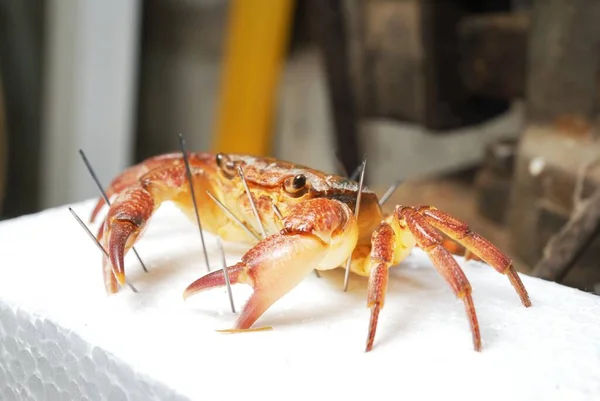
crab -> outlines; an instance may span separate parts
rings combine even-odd
[[[489,241],[471,230],[468,224],[432,206],[395,206],[392,213],[384,214],[377,195],[367,188],[361,189],[359,207],[356,211],[359,184],[353,180],[273,158],[231,154],[185,153],[166,154],[150,158],[127,169],[113,180],[106,192],[108,199],[114,199],[96,236],[108,252],[103,258],[103,277],[107,294],[113,294],[126,282],[124,260],[126,254],[141,237],[151,218],[163,202],[172,201],[192,220],[196,220],[196,209],[203,229],[225,240],[247,244],[249,248],[238,263],[223,269],[210,272],[190,284],[184,291],[184,299],[206,290],[225,285],[227,278],[231,285],[238,283],[250,285],[253,289],[232,330],[251,330],[255,322],[277,301],[289,292],[314,270],[320,271],[349,266],[349,272],[368,277],[367,305],[370,315],[365,351],[372,351],[380,312],[385,304],[389,268],[399,265],[416,246],[424,251],[454,293],[464,304],[475,351],[481,351],[481,336],[470,283],[452,254],[443,245],[444,235],[460,244],[476,257],[509,279],[525,307],[531,307],[530,298],[511,260]],[[90,217],[93,222],[105,204],[104,198],[100,198]]]

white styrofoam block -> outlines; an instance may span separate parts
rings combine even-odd
[[[364,353],[369,311],[366,307],[366,279],[352,276],[348,293],[343,291],[343,269],[323,273],[321,279],[312,275],[268,310],[256,324],[273,326],[273,331],[225,335],[214,330],[232,327],[236,317],[230,310],[225,287],[182,301],[183,288],[206,272],[197,228],[168,203],[159,210],[136,248],[151,272],[145,275],[132,253],[126,257],[128,278],[140,290],[136,295],[127,289],[107,298],[102,284],[100,252],[70,214],[66,206],[0,223],[0,400],[209,400],[254,399],[267,400],[325,398],[384,400],[388,399],[535,400],[600,400],[600,297],[523,275],[534,306],[524,309],[507,279],[484,264],[458,259],[472,283],[483,341],[483,352],[474,353],[464,309],[424,254],[418,250],[392,271],[386,303],[381,315],[373,352]],[[206,235],[213,270],[221,267],[215,238]],[[251,291],[248,286],[233,286],[238,313]],[[226,243],[229,264],[238,260],[244,249]],[[89,215],[92,201],[73,205],[84,221]]]

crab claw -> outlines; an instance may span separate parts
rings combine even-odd
[[[138,230],[138,227],[129,221],[125,220],[116,220],[111,225],[110,234],[108,242],[108,250],[111,264],[112,264],[114,273],[120,285],[124,285],[125,283],[124,258],[126,245],[130,236]]]
[[[226,282],[224,270],[216,270],[198,279],[188,286],[184,292],[183,296],[184,300],[193,295],[202,291],[213,288],[225,286]],[[247,275],[243,274],[244,273],[245,264],[239,263],[226,269],[231,285],[239,283],[244,283],[252,285],[252,282],[248,280]]]
[[[356,221],[351,211],[346,205],[334,200],[322,199],[314,199],[295,206],[284,220],[284,229],[279,233],[266,238],[247,252],[239,263],[229,268],[228,273],[231,284],[242,283],[250,285],[254,290],[236,322],[234,330],[248,330],[265,311],[278,300],[290,291],[315,269],[324,270],[334,269],[342,264],[351,254],[357,242],[358,232]],[[226,285],[223,270],[210,273],[190,284],[183,293],[186,299],[202,291]]]
[[[154,209],[154,201],[152,195],[145,189],[139,186],[120,194],[110,209],[103,228],[100,233],[103,244],[108,253],[109,257],[103,259],[103,273],[106,291],[111,294],[117,291],[115,277],[120,285],[125,285],[124,257],[140,236],[146,223]]]
[[[327,245],[322,243],[319,239],[307,234],[277,234],[266,239],[250,250],[244,257],[242,261],[228,269],[230,284],[243,283],[252,286],[254,291],[243,309],[235,326],[235,330],[248,330],[260,316],[274,303],[291,290],[316,267],[320,264],[327,252]],[[204,290],[226,285],[223,270],[207,274],[187,287],[183,295],[185,299]]]

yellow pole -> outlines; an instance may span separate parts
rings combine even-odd
[[[214,135],[214,152],[243,153],[257,155],[266,155],[271,151],[272,128],[280,75],[284,62],[284,57],[290,32],[294,0],[231,0],[230,5],[228,28],[225,46],[224,63],[221,71],[220,94],[218,101]]]

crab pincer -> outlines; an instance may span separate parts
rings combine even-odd
[[[352,212],[348,206],[336,200],[322,199],[314,199],[294,206],[283,222],[284,228],[278,233],[270,236],[257,244],[246,253],[240,262],[227,269],[231,284],[241,283],[250,285],[254,290],[236,322],[234,330],[248,330],[269,307],[299,284],[303,279],[315,269],[326,270],[337,268],[350,256],[356,244],[358,236],[358,228]],[[223,269],[205,275],[188,286],[184,293],[184,300],[205,290],[226,285]]]
[[[106,291],[111,294],[117,292],[117,280],[120,285],[125,285],[125,278],[124,257],[127,252],[141,235],[147,221],[150,217],[154,209],[154,200],[151,194],[142,186],[129,189],[120,194],[109,211],[101,232],[101,237],[103,244],[110,257],[103,257],[103,273]]]

